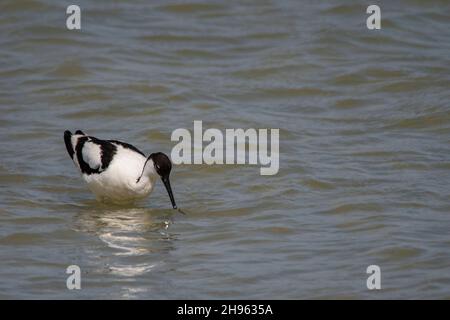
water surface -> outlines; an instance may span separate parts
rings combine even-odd
[[[368,31],[365,24],[368,1],[119,1],[78,1],[82,14],[82,31],[68,31],[65,26],[65,4],[48,0],[4,0],[0,5],[0,198],[0,298],[52,298],[143,299],[188,298],[302,299],[321,298],[450,298],[450,202],[450,94],[450,7],[448,1],[378,1],[382,9],[382,31]],[[132,143],[147,154],[157,151],[169,153],[174,144],[169,137],[176,128],[193,129],[193,120],[202,120],[205,128],[280,128],[280,172],[274,176],[260,176],[258,166],[175,166],[171,179],[178,204],[189,213],[184,216],[173,211],[161,183],[148,200],[134,206],[119,207],[97,204],[68,157],[62,138],[63,131],[81,129],[99,138],[118,139]],[[82,269],[82,291],[67,291],[65,269],[74,263]],[[382,291],[366,290],[366,268],[374,263],[382,269]]]

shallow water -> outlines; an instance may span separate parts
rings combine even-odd
[[[78,1],[82,11],[82,31],[68,31],[65,27],[65,5],[47,0],[7,1],[0,3],[0,237],[0,298],[249,298],[440,298],[450,298],[450,214],[450,98],[450,4],[446,1],[379,1],[382,11],[382,31],[368,31],[365,25],[367,2],[317,1],[120,1]],[[96,203],[66,153],[62,137],[64,129],[81,129],[100,138],[114,138],[132,143],[146,153],[172,150],[171,132],[177,128],[193,129],[193,120],[202,120],[205,128],[280,128],[280,172],[274,176],[259,176],[259,166],[223,166],[179,165],[173,169],[172,184],[178,204],[189,213],[185,216],[173,211],[161,183],[147,200],[135,206],[115,207]],[[382,290],[370,292],[366,286],[366,266],[379,264],[382,274]],[[82,269],[82,290],[67,291],[65,269],[74,263]]]

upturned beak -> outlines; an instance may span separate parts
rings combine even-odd
[[[177,209],[176,203],[175,202],[172,190],[170,183],[169,177],[163,177],[161,178],[169,195],[173,208],[173,209]]]

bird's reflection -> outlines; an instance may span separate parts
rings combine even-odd
[[[90,204],[77,215],[76,228],[80,231],[94,234],[107,247],[102,247],[100,252],[95,253],[103,258],[104,266],[111,273],[119,276],[132,277],[142,275],[163,264],[167,254],[173,247],[174,238],[169,231],[173,216],[167,214],[167,210],[154,210],[145,208],[108,206],[100,204]]]

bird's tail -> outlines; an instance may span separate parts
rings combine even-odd
[[[73,159],[75,151],[74,152],[74,147],[72,144],[72,139],[71,139],[73,134],[68,130],[67,129],[64,133],[64,139],[66,148],[69,155],[72,159]],[[76,130],[75,135],[86,135],[80,130]]]
[[[69,155],[73,160],[74,152],[74,151],[71,140],[72,134],[69,130],[66,130],[64,133],[64,139],[66,148]]]

